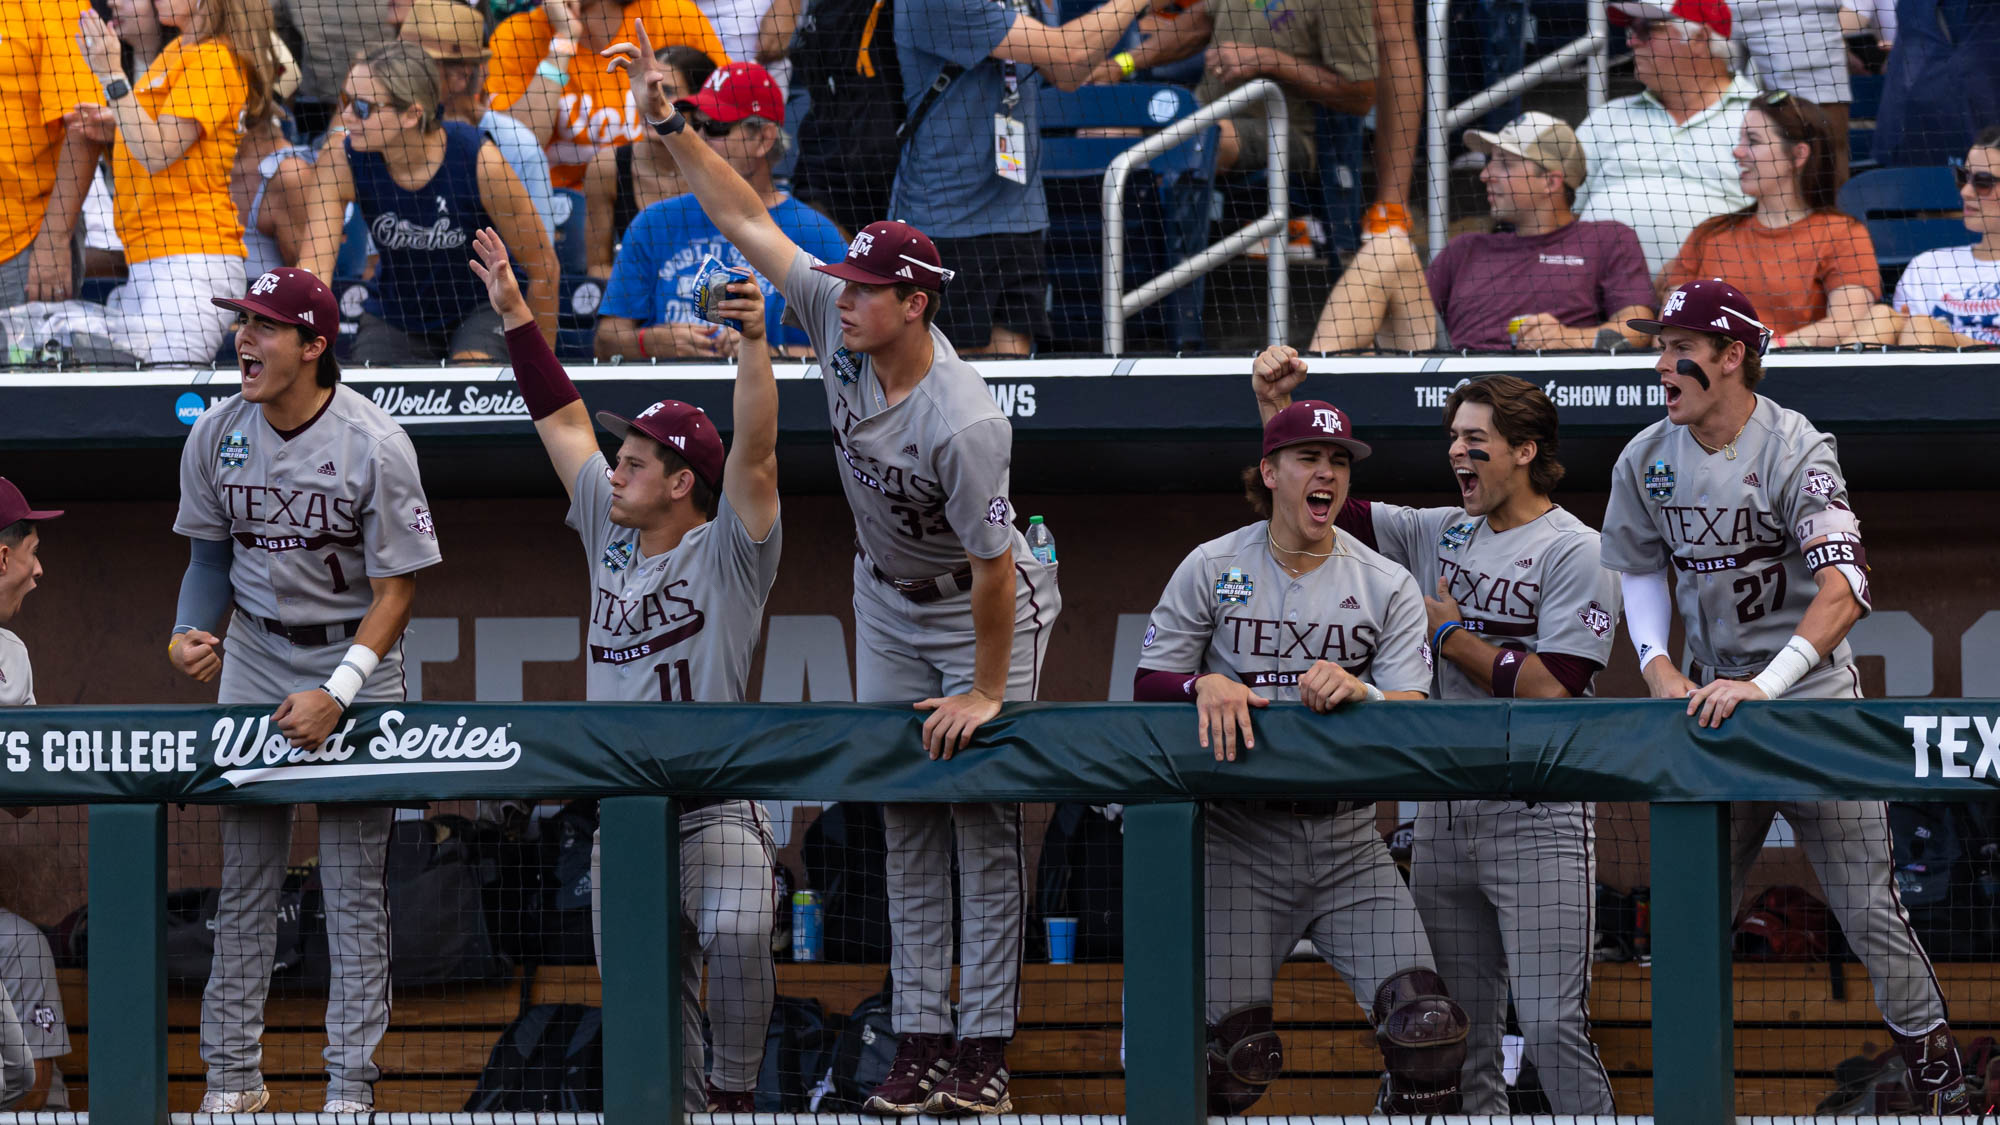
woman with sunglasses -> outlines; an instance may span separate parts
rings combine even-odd
[[[1771,346],[1829,347],[1855,343],[1889,343],[1895,339],[1894,311],[1879,303],[1883,288],[1872,242],[1864,225],[1836,208],[1838,183],[1829,122],[1819,107],[1782,92],[1760,95],[1748,107],[1734,155],[1742,189],[1754,202],[1751,207],[1707,220],[1697,226],[1657,280],[1662,298],[1684,283],[1702,278],[1727,278],[1741,290],[1775,334]]]
[[[436,63],[416,44],[399,41],[375,47],[346,75],[336,127],[346,136],[323,150],[316,175],[317,206],[302,266],[322,278],[330,277],[341,243],[340,221],[349,203],[357,204],[378,256],[374,295],[366,303],[348,363],[394,365],[452,362],[502,362],[508,354],[501,317],[489,304],[484,286],[464,268],[475,232],[491,225],[525,269],[527,299],[546,338],[554,341],[559,266],[549,237],[525,187],[497,148],[475,125],[441,120],[441,77]]]
[[[687,192],[678,168],[660,145],[645,144],[602,149],[592,158],[585,176],[587,273],[603,281],[611,277],[616,253],[636,215],[653,204]],[[691,97],[717,68],[715,62],[700,51],[684,46],[669,46],[656,52],[656,58],[666,66],[668,96],[675,101]]]
[[[2000,124],[1984,129],[1976,138],[1962,166],[1954,168],[1967,229],[1982,238],[1971,245],[1928,250],[1913,259],[1898,282],[1893,303],[1901,319],[1897,343],[1910,346],[2000,346]]]
[[[234,316],[210,304],[210,296],[239,297],[246,285],[244,231],[229,189],[244,120],[260,120],[274,112],[272,88],[278,65],[273,49],[274,18],[268,0],[155,0],[151,7],[160,24],[181,32],[152,58],[135,84],[121,70],[121,39],[93,9],[79,15],[77,42],[90,69],[101,84],[116,127],[111,173],[116,186],[116,228],[125,248],[129,281],[111,300],[115,335],[123,346],[147,362],[202,365],[213,361]]]

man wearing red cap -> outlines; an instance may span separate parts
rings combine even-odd
[[[1740,290],[1713,278],[1684,284],[1667,295],[1658,320],[1635,320],[1631,326],[1660,337],[1659,372],[1667,395],[1667,416],[1634,437],[1616,461],[1600,545],[1603,566],[1620,573],[1630,636],[1653,698],[1687,700],[1686,713],[1704,727],[1720,727],[1742,703],[1777,698],[1859,699],[1860,681],[1846,634],[1872,606],[1865,550],[1831,435],[1755,392],[1770,334]],[[1921,1113],[1967,1113],[1969,1093],[1931,964],[1907,922],[1893,878],[1888,824],[1882,802],[1741,802],[1732,806],[1732,901],[1738,901],[1775,811],[1792,824],[1849,944],[1868,972],[1878,1005],[1907,1064]],[[1684,669],[1676,668],[1667,647],[1672,607],[1677,607],[1687,637]],[[1678,571],[1669,601],[1668,570]]]
[[[474,268],[503,319],[517,383],[555,470],[572,501],[567,521],[581,537],[593,586],[588,631],[587,698],[594,701],[742,702],[781,548],[776,456],[778,393],[765,340],[761,287],[745,276],[716,310],[744,325],[732,410],[735,438],[727,455],[714,424],[701,409],[678,401],[660,401],[630,419],[599,411],[595,421],[620,441],[615,466],[601,453],[589,410],[536,327],[498,235],[489,229],[476,234]],[[764,809],[755,801],[709,799],[684,802],[680,819],[683,911],[697,938],[684,958],[684,1109],[754,1113],[754,1094],[776,989],[771,953],[774,847]],[[710,1064],[702,1066],[700,1012],[694,1000],[703,959],[707,962]],[[602,908],[598,843],[593,837],[591,886],[594,921]]]
[[[1589,170],[1574,203],[1583,220],[1623,222],[1638,234],[1649,267],[1655,274],[1673,258],[1692,229],[1704,219],[1749,206],[1732,154],[1750,101],[1760,92],[1754,82],[1736,73],[1732,15],[1726,0],[1672,0],[1671,7],[1639,0],[1616,0],[1609,6],[1612,23],[1622,26],[1633,53],[1635,75],[1645,87],[1640,93],[1611,101],[1588,115],[1577,132]]]
[[[707,214],[758,272],[777,281],[820,358],[841,479],[855,518],[856,699],[911,702],[926,712],[922,742],[932,758],[949,758],[1009,701],[1032,700],[1059,602],[1054,568],[1030,554],[1008,498],[1012,433],[980,377],[931,323],[951,275],[928,236],[906,224],[880,221],[857,233],[840,263],[824,264],[784,235],[757,194],[712,148],[687,134],[687,121],[660,93],[665,75],[640,27],[641,42],[610,49],[614,67],[629,68],[641,110],[669,149]],[[895,1028],[903,1036],[889,1076],[865,1103],[876,1113],[1005,1113],[1011,1105],[1004,1051],[1015,1025],[1023,909],[1018,805],[889,805],[885,811]],[[951,1010],[951,850],[957,846],[962,916],[957,1042]]]
[[[414,603],[415,573],[440,561],[434,524],[409,437],[378,405],[343,385],[332,350],[340,315],[334,295],[309,271],[280,267],[258,276],[242,299],[212,299],[241,315],[235,337],[242,391],[207,410],[194,424],[183,450],[176,532],[192,542],[167,654],[174,668],[204,684],[219,679],[219,703],[276,705],[273,723],[295,748],[314,748],[328,738],[351,703],[404,700],[402,640]],[[288,806],[233,805],[220,808],[223,864],[211,974],[203,997],[201,1039],[209,1080],[201,1112],[254,1113],[269,1102],[260,1067],[264,1005],[273,961],[278,894],[290,853],[291,810]],[[371,1058],[388,1022],[387,907],[382,875],[392,811],[387,806],[319,805],[319,855],[332,953],[326,1113],[369,1111],[379,1070]]]
[[[729,268],[750,270],[750,263],[705,214],[693,195],[680,195],[644,209],[626,230],[599,312],[595,350],[599,359],[736,355],[737,333],[700,318],[695,295],[705,261],[710,258]],[[833,221],[774,186],[770,168],[785,144],[783,94],[764,68],[754,63],[733,63],[714,71],[692,98],[680,100],[676,106],[719,156],[760,195],[771,220],[785,236],[817,257],[828,259],[841,253],[845,241]],[[804,329],[782,323],[786,302],[771,278],[758,276],[767,322],[761,337],[791,354],[804,354],[811,346]]]
[[[1353,462],[1370,454],[1343,411],[1324,401],[1303,400],[1278,409],[1265,423],[1262,460],[1242,474],[1248,499],[1261,520],[1194,549],[1171,577],[1144,635],[1133,699],[1196,704],[1198,739],[1223,763],[1257,751],[1250,712],[1275,700],[1302,702],[1317,713],[1387,699],[1424,700],[1432,677],[1422,596],[1410,573],[1335,526],[1347,498]],[[1206,961],[1210,1113],[1243,1114],[1282,1071],[1282,1045],[1274,1029],[1273,981],[1302,932],[1348,982],[1374,1025],[1388,1074],[1379,1107],[1396,1115],[1456,1112],[1469,1023],[1440,976],[1418,911],[1374,824],[1373,802],[1284,800],[1210,802],[1206,838]]]
[[[5,478],[0,478],[0,626],[10,623],[19,612],[27,594],[35,588],[44,572],[37,552],[40,544],[39,524],[62,516],[62,510],[34,510],[17,487]],[[15,633],[0,627],[0,706],[35,705],[32,670],[26,646]]]

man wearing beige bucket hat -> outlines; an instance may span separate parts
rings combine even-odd
[[[1409,237],[1394,232],[1366,242],[1327,299],[1311,342],[1313,351],[1422,350],[1439,346],[1438,319],[1443,318],[1447,347],[1477,350],[1574,349],[1641,341],[1622,327],[1634,310],[1653,307],[1651,281],[1637,237],[1622,223],[1577,221],[1570,202],[1586,171],[1583,150],[1570,126],[1551,115],[1530,111],[1498,133],[1467,131],[1467,146],[1489,157],[1481,176],[1495,222],[1511,224],[1511,232],[1463,234],[1441,250],[1426,269]]]
[[[457,0],[414,0],[398,30],[399,37],[423,49],[440,68],[443,119],[473,125],[490,138],[524,185],[546,232],[553,238],[558,224],[548,156],[531,130],[511,115],[490,109],[485,87],[491,51],[485,46],[485,20],[477,9]]]

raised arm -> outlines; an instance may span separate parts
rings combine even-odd
[[[1062,90],[1073,90],[1085,84],[1130,23],[1146,10],[1151,0],[1110,0],[1106,3],[1060,26],[1052,26],[1024,13],[1018,15],[1000,43],[992,51],[990,56],[1031,65]]]
[[[517,385],[566,494],[573,497],[575,481],[584,464],[600,450],[590,416],[579,394],[545,340],[511,270],[505,244],[491,227],[476,233],[473,246],[478,257],[469,266],[486,286],[491,304],[502,316]]]
[[[1252,384],[1260,415],[1260,425],[1269,422],[1271,418],[1291,404],[1293,391],[1302,383],[1307,373],[1307,367],[1294,348],[1283,344],[1266,348],[1253,362]]]
[[[778,395],[766,334],[765,303],[760,286],[753,277],[729,285],[730,298],[720,303],[717,311],[742,324],[732,405],[734,433],[725,466],[723,486],[727,499],[753,540],[764,541],[778,517],[779,503],[776,454]]]
[[[664,145],[676,162],[688,187],[722,235],[739,249],[757,272],[782,284],[800,248],[772,220],[759,193],[700,137],[688,131],[683,117],[664,93],[669,69],[654,57],[652,43],[641,20],[634,21],[638,43],[618,43],[601,52],[609,71],[624,70],[628,76],[634,101],[646,122],[652,125],[656,142]]]
[[[756,50],[756,61],[767,66],[784,59],[787,55],[798,24],[803,6],[803,0],[773,0],[759,23]]]

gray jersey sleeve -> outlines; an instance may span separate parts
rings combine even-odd
[[[765,601],[774,582],[781,551],[782,521],[776,519],[762,541],[753,539],[740,517],[732,508],[726,495],[719,497],[714,530],[703,543],[708,556],[704,563],[713,573],[731,575],[731,585],[753,591],[757,602]],[[754,635],[744,643],[754,647]]]
[[[1214,671],[1202,665],[1218,623],[1217,603],[1205,553],[1198,548],[1185,557],[1163,590],[1143,638],[1139,666],[1150,670],[1181,673]]]
[[[28,1046],[19,1012],[4,987],[0,985],[0,1109],[11,1105],[33,1088],[35,1071],[34,1060]]]
[[[1418,570],[1420,561],[1432,550],[1430,540],[1424,534],[1426,510],[1375,501],[1369,503],[1376,550],[1391,561],[1413,571]]]
[[[369,577],[401,576],[437,564],[441,557],[430,508],[424,492],[412,443],[406,434],[398,431],[377,444],[373,460],[373,488],[362,525]]]
[[[203,427],[198,420],[184,445],[180,466],[180,499],[174,526],[175,533],[191,538],[214,540],[229,539],[233,522],[221,504],[212,473],[214,462],[214,427]]]
[[[1616,573],[1602,567],[1597,536],[1571,535],[1563,553],[1544,562],[1535,651],[1571,655],[1595,662],[1601,668],[1609,664],[1621,603],[1621,589]]]
[[[597,565],[596,553],[604,547],[610,525],[611,490],[608,461],[601,451],[589,457],[578,470],[572,485],[572,502],[566,517],[566,524],[577,531],[591,566]]]
[[[940,482],[946,493],[944,514],[970,556],[989,560],[1011,552],[1014,536],[1012,512],[1008,499],[1012,429],[1004,419],[994,418],[973,423],[952,436],[937,454]]]
[[[1644,455],[1641,437],[1626,447],[1614,465],[1611,488],[1601,534],[1600,557],[1602,566],[1616,572],[1645,574],[1664,570],[1669,564],[1671,549],[1649,511],[1642,488],[1640,462]]]
[[[1847,487],[1838,461],[1833,436],[1817,432],[1812,443],[1800,451],[1791,475],[1777,499],[1788,532],[1796,537],[1803,521],[1833,508],[1851,511]],[[1871,583],[1863,579],[1854,593],[1864,613],[1872,609]],[[1796,545],[1801,552],[1806,544],[1800,540]]]
[[[0,911],[0,980],[11,995],[29,1052],[35,1059],[50,1059],[67,1055],[71,1048],[53,953],[45,934],[30,921],[10,912]]]
[[[1426,611],[1415,580],[1405,571],[1390,592],[1381,622],[1382,631],[1367,680],[1383,691],[1417,691],[1428,695],[1432,679],[1430,662],[1425,659],[1424,649],[1428,639]]]
[[[834,304],[844,283],[811,268],[822,263],[803,248],[796,253],[791,269],[777,284],[787,302],[783,320],[802,328],[812,340],[824,374],[832,348],[839,343],[838,312]]]
[[[34,706],[36,702],[33,692],[32,668],[28,651],[24,643],[12,632],[0,628],[0,706]]]

